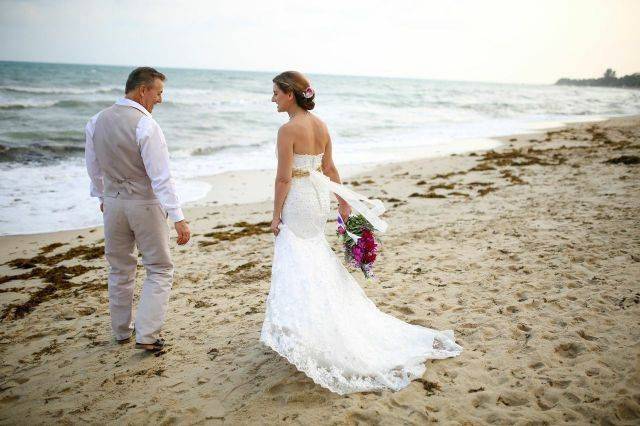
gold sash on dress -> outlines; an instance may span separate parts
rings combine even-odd
[[[310,170],[306,169],[293,168],[292,173],[292,177],[295,178],[310,176]],[[316,171],[321,173],[322,171],[321,167],[317,167],[319,168],[315,169]]]

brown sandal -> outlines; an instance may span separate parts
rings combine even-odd
[[[116,339],[116,342],[119,344],[123,344],[128,343],[132,340],[131,339],[135,334],[135,326],[132,330],[131,335],[129,335],[129,337],[122,339]]]
[[[121,340],[116,339],[117,344],[125,344],[130,342],[133,336],[130,336],[124,339],[119,339]]]
[[[140,343],[136,342],[135,348],[138,349],[143,349],[150,352],[156,352],[160,351],[164,348],[165,344],[165,343],[164,339],[158,339],[154,342],[149,344]]]

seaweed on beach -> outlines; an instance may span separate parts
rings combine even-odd
[[[240,265],[234,269],[225,273],[225,275],[234,277],[234,280],[241,282],[248,282],[259,281],[265,279],[269,277],[271,273],[270,269],[264,265],[260,265],[255,261],[251,261]]]
[[[491,192],[493,192],[497,190],[497,188],[489,186],[489,187],[482,188],[478,190],[478,194],[479,196],[483,196]]]
[[[62,245],[63,244],[56,243],[44,247],[41,249],[40,254],[31,258],[20,258],[11,260],[6,263],[6,265],[16,268],[23,269],[29,269],[33,268],[37,265],[54,266],[60,263],[61,261],[73,259],[78,257],[84,260],[91,260],[103,257],[104,255],[104,246],[92,246],[82,245],[74,247],[63,253],[51,256],[43,255]]]
[[[391,203],[394,208],[407,203],[407,202],[394,197],[388,198],[380,197],[381,200],[386,202]]]
[[[587,128],[585,132],[589,133],[593,142],[600,142],[604,144],[608,144],[613,142],[611,140],[608,136],[605,131],[603,131],[596,125],[594,125]]]
[[[60,243],[56,242],[43,247],[40,249],[40,253],[42,254],[46,254],[56,249],[57,248],[62,246],[66,244],[64,243]]]
[[[13,259],[5,264],[14,268],[23,269],[31,269],[36,267],[37,263],[32,260],[34,259],[28,259],[21,258],[17,259]],[[2,278],[0,278],[0,283],[3,283]]]
[[[455,185],[456,184],[436,184],[438,185],[433,185],[428,189],[431,191],[435,190],[436,189],[448,189],[446,190],[454,189]]]
[[[441,387],[438,383],[434,382],[421,378],[417,379],[415,381],[422,384],[424,389],[427,393],[427,396],[431,396],[435,394],[436,391],[440,391]]]
[[[467,186],[472,188],[476,186],[489,186],[493,184],[490,182],[479,182],[475,181],[467,184]]]
[[[481,161],[485,163],[490,162],[498,166],[520,166],[518,167],[533,165],[548,165],[549,163],[533,155],[526,153],[521,149],[515,149],[502,152],[496,152],[492,150],[485,153]]]
[[[69,267],[60,265],[52,268],[46,269],[38,267],[27,273],[14,276],[0,277],[0,283],[16,280],[39,278],[44,280],[48,284],[31,294],[29,298],[26,302],[22,303],[9,304],[0,316],[0,320],[21,318],[33,311],[37,306],[46,301],[55,298],[58,291],[68,289],[76,285],[69,280],[91,270],[99,268],[79,265]]]
[[[231,225],[234,227],[240,229],[236,231],[221,231],[204,234],[205,237],[212,237],[220,241],[233,241],[240,238],[262,234],[271,233],[270,229],[271,223],[266,221],[253,224],[243,221]]]
[[[632,149],[636,149],[640,148],[640,145],[633,145],[631,141],[627,140],[621,140],[612,144],[613,148],[611,149],[616,150]]]
[[[51,343],[42,349],[32,354],[33,358],[33,361],[38,362],[43,355],[47,355],[54,354],[60,352],[60,348],[56,339],[54,339]]]
[[[430,192],[425,194],[417,193],[413,193],[408,197],[421,198],[446,198],[446,196],[444,195],[438,194],[432,191]]]
[[[456,172],[451,172],[444,174],[436,174],[434,177],[434,179],[440,178],[445,179],[452,176],[457,175],[463,175],[467,173],[467,171],[458,171]]]
[[[236,228],[240,228],[239,230],[221,231],[217,231],[206,233],[202,236],[209,238],[213,238],[213,241],[200,241],[198,246],[203,247],[215,244],[221,241],[234,241],[240,238],[264,234],[271,233],[270,229],[271,223],[266,221],[253,224],[243,221],[241,221],[229,226]],[[219,227],[215,228],[219,230]]]
[[[203,308],[208,308],[212,306],[211,304],[202,300],[187,299],[189,303],[193,303],[194,304],[194,308],[198,309]]]
[[[640,164],[640,157],[631,155],[624,155],[604,161],[605,164],[620,164],[629,165]]]
[[[455,191],[451,191],[453,192],[449,192],[448,195],[461,196],[463,196],[469,198],[469,194],[463,192]]]
[[[528,184],[518,176],[514,175],[513,174],[510,170],[506,169],[505,170],[501,170],[501,176],[502,178],[507,180],[513,184],[515,185],[519,185]]]
[[[198,244],[199,247],[202,248],[217,244],[219,242],[217,241],[199,241]]]
[[[495,170],[495,167],[490,166],[486,164],[480,164],[468,170],[469,172],[478,171],[486,171]]]

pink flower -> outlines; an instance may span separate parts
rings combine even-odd
[[[344,235],[346,231],[343,227],[338,227],[338,232],[340,235]]]
[[[302,94],[304,98],[309,99],[313,97],[315,93],[314,89],[313,89],[310,85]]]
[[[355,260],[359,265],[362,261],[362,259],[364,252],[361,247],[355,246],[352,249],[352,253]]]

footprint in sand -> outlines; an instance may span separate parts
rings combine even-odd
[[[496,402],[497,403],[501,403],[507,406],[520,406],[528,404],[528,398],[527,394],[523,392],[513,391],[506,391],[501,393]]]
[[[581,330],[577,332],[578,335],[584,339],[589,341],[593,341],[598,339],[597,337],[589,335],[583,330]]]
[[[616,407],[616,416],[623,420],[629,420],[631,421],[640,419],[640,406],[636,403],[630,398],[626,398],[626,399],[620,402]]]
[[[529,332],[533,329],[525,324],[521,323],[516,327],[520,330],[524,332]]]
[[[529,364],[529,368],[535,369],[539,369],[545,367],[545,365],[543,362],[537,361],[539,362],[536,362]]]
[[[565,392],[564,391],[563,396],[572,403],[575,404],[581,403],[581,399],[571,392]]]
[[[478,408],[483,407],[487,404],[491,403],[494,399],[494,395],[490,393],[479,393],[471,402],[474,408]]]
[[[406,306],[399,307],[395,306],[394,305],[394,309],[397,311],[406,315],[410,315],[415,313],[414,312],[410,307]]]
[[[362,424],[369,425],[376,425],[380,424],[378,412],[354,411],[347,413],[345,417],[345,424],[350,425],[358,425]]]
[[[283,398],[288,401],[292,401],[291,397],[295,395],[305,395],[305,399],[309,397],[308,391],[314,390],[315,384],[310,380],[305,377],[301,377],[299,373],[292,377],[288,377],[275,383],[267,388],[266,392],[275,397]]]
[[[571,342],[569,343],[564,343],[559,345],[555,347],[555,352],[560,356],[566,358],[571,358],[571,359],[575,358],[584,352],[585,352],[586,348],[584,345],[577,343]]]
[[[549,385],[555,388],[558,388],[565,389],[570,385],[572,381],[570,380],[550,380],[549,383]]]
[[[587,376],[591,377],[599,375],[600,372],[599,368],[594,367],[586,370],[585,373]]]
[[[513,306],[509,306],[506,308],[507,312],[511,313],[511,314],[519,312],[519,309],[517,307]]]
[[[555,407],[558,403],[561,396],[559,392],[551,389],[546,389],[540,386],[534,393],[536,397],[536,401],[539,408],[545,411]]]

